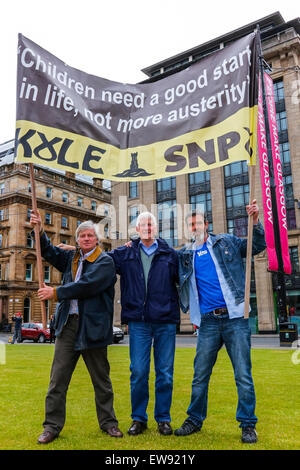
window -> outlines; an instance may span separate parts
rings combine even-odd
[[[50,282],[50,267],[51,266],[48,265],[44,266],[44,282]]]
[[[25,298],[24,301],[24,307],[23,322],[26,323],[30,321],[31,302],[30,298]]]
[[[274,82],[273,87],[274,85],[274,98],[276,103],[285,99],[284,94],[284,89],[283,80],[279,80],[279,81]]]
[[[62,194],[62,200],[64,203],[68,203],[69,197],[68,198],[68,193],[64,192]]]
[[[197,172],[189,175],[189,201],[193,209],[204,211],[206,214],[209,222],[208,229],[211,232],[213,228],[212,223],[212,210],[211,203],[210,180],[210,171],[209,170],[202,172]]]
[[[68,228],[68,218],[64,216],[62,216],[61,223],[62,228]]]
[[[298,247],[296,246],[294,247],[290,247],[289,250],[291,264],[291,268],[292,274],[297,273],[299,273],[299,262]]]
[[[5,183],[1,183],[0,186],[0,194],[4,194],[5,192]]]
[[[82,207],[83,203],[83,198],[82,197],[78,197],[77,200],[77,205],[80,207]]]
[[[198,205],[199,210],[203,209],[206,213],[211,212],[212,209],[211,204],[211,194],[212,193],[208,192],[207,193],[203,193],[193,196],[190,197],[190,204],[192,205],[192,209],[196,209]]]
[[[0,233],[0,248],[3,248],[3,235],[4,234]]]
[[[207,171],[197,172],[189,174],[189,184],[192,185],[199,184],[203,183],[210,182],[210,172],[208,169]]]
[[[287,130],[287,120],[286,111],[281,111],[283,112],[276,113],[277,123],[278,132],[280,132],[286,130]]]
[[[81,221],[81,220],[77,220],[77,229],[82,222]]]
[[[129,208],[129,224],[135,226],[136,222],[136,220],[139,214],[138,207],[134,206]]]
[[[167,178],[159,179],[157,181],[157,192],[168,191],[173,190],[171,189],[176,189],[176,178],[174,177],[169,177],[171,178]]]
[[[176,200],[168,200],[170,201],[165,201],[158,204],[158,223],[159,237],[165,239],[170,246],[178,246],[177,216]]]
[[[46,213],[45,216],[45,224],[51,224],[52,220],[51,214],[50,213]]]
[[[138,182],[129,182],[129,198],[137,198],[138,196]]]
[[[28,192],[31,193],[32,191],[31,187],[31,183],[29,181],[28,186]]]
[[[233,234],[239,237],[245,237],[247,236],[248,224],[248,218],[246,217],[239,217],[241,218],[229,219],[227,221],[227,230],[229,234]]]
[[[6,207],[5,209],[1,209],[0,212],[0,221],[2,221],[8,219],[8,210]]]
[[[235,162],[224,167],[224,173],[225,177],[239,175],[244,173],[248,174],[248,166],[246,161],[238,161],[240,162]]]
[[[107,224],[104,228],[104,236],[107,240],[109,237],[109,228]]]
[[[25,275],[26,281],[32,281],[32,264],[26,264],[26,273]]]
[[[48,198],[52,198],[52,188],[50,187],[46,187],[46,197]]]
[[[91,201],[91,210],[96,211],[97,206],[96,201]]]
[[[242,186],[237,186],[229,188],[226,188],[226,201],[227,209],[232,208],[242,207],[244,208],[249,202],[249,185],[240,185]]]
[[[31,236],[31,234],[32,233],[28,232],[26,234],[26,247],[28,248],[32,248],[33,246],[33,240]]]
[[[290,147],[289,142],[285,142],[281,144],[279,144],[280,152],[280,156],[282,164],[290,163]]]
[[[31,214],[31,208],[27,208],[27,220],[30,220]]]

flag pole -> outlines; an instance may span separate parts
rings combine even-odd
[[[44,281],[42,261],[41,253],[40,240],[40,227],[36,224],[34,227],[35,239],[37,266],[39,288],[43,288]],[[37,206],[36,191],[34,173],[34,165],[29,162],[30,178],[32,197],[32,208],[34,213],[37,214]],[[47,325],[46,310],[45,301],[42,300],[41,302],[42,320],[43,328],[46,329]]]
[[[248,215],[248,223],[247,246],[246,266],[245,291],[244,317],[246,319],[250,318],[249,317],[250,293],[251,273],[252,251],[253,229],[253,215]],[[249,183],[249,204],[251,204],[254,198],[255,188],[255,175],[256,165],[248,165]]]
[[[250,295],[251,279],[252,249],[253,233],[253,215],[248,215],[248,221],[247,244],[246,266],[245,281],[245,287],[244,310],[244,318],[248,319],[249,317]],[[250,155],[250,162],[248,166],[249,186],[249,204],[251,204],[255,197],[255,183],[256,161],[253,165],[251,159],[251,153]],[[260,41],[260,29],[258,23],[255,32],[259,35],[259,43]],[[258,155],[258,148],[256,148],[256,155]],[[257,89],[254,93],[258,92]],[[254,125],[258,125],[255,122]],[[258,53],[258,50],[255,51]]]

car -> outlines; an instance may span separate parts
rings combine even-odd
[[[42,324],[40,323],[24,323],[22,324],[21,333],[21,342],[25,340],[33,340],[34,342],[45,343],[45,342],[50,340],[50,328],[44,329]]]
[[[124,339],[124,335],[123,330],[117,327],[113,326],[113,341],[114,343],[118,343]]]

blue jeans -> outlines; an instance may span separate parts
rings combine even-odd
[[[238,402],[236,414],[236,418],[242,428],[248,426],[255,427],[257,420],[255,413],[255,394],[251,370],[251,335],[248,320],[243,318],[229,319],[228,314],[217,316],[211,313],[207,313],[202,316],[201,325],[198,332],[196,356],[194,362],[194,376],[192,384],[192,389],[191,402],[187,412],[191,421],[200,428],[207,415],[207,403],[209,382],[213,367],[216,361],[219,350],[224,343],[233,366],[238,395]],[[226,400],[226,394],[223,399]]]
[[[136,322],[129,322],[130,347],[131,373],[130,381],[131,385],[131,391],[132,419],[146,423],[148,419],[147,412],[146,413],[149,399],[149,376],[152,340],[153,342],[153,347],[155,371],[156,376],[155,383],[155,406],[154,415],[155,419],[158,423],[162,421],[171,421],[170,410],[172,398],[174,361],[176,337],[176,324],[167,324]]]

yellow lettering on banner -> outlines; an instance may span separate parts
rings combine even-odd
[[[257,106],[250,108],[243,108],[220,123],[210,127],[190,132],[167,140],[127,149],[120,149],[116,147],[81,135],[50,127],[40,125],[30,121],[16,121],[16,162],[39,164],[62,170],[98,177],[115,181],[144,181],[217,168],[236,161],[247,160],[255,165],[257,130]]]

